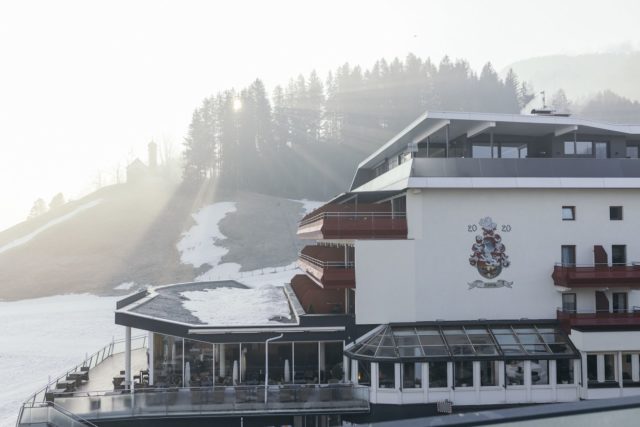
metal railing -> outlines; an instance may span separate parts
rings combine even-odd
[[[69,375],[74,373],[83,372],[83,368],[91,370],[100,364],[105,360],[111,356],[125,351],[125,339],[112,341],[77,365],[66,371],[61,375],[50,381],[41,389],[36,392],[24,401],[23,407],[29,403],[33,404],[46,402],[46,393],[61,380],[66,379]],[[146,347],[147,335],[142,335],[131,338],[131,351]]]
[[[40,425],[44,424],[59,427],[98,427],[93,423],[52,402],[41,402],[33,405],[25,409],[18,421],[18,426],[23,426],[35,424]]]
[[[299,225],[302,226],[315,222],[321,219],[330,218],[351,218],[356,219],[379,218],[406,218],[406,212],[322,212],[300,221]]]
[[[623,263],[597,263],[585,264],[567,263],[559,262],[555,263],[555,267],[563,268],[580,269],[593,269],[597,271],[618,271],[628,269],[636,270],[640,269],[640,262],[634,261],[635,262]]]
[[[67,393],[56,397],[56,404],[75,414],[91,420],[143,417],[150,416],[172,416],[210,414],[225,414],[279,412],[312,412],[325,411],[333,413],[344,412],[364,412],[369,410],[369,387],[347,383],[321,385],[274,385],[267,388],[267,402],[264,401],[265,393],[265,386],[223,386],[188,388],[151,388],[122,392],[107,391]]]
[[[632,306],[625,309],[612,310],[608,309],[596,310],[598,309],[590,310],[576,310],[564,309],[560,307],[557,308],[557,312],[563,314],[561,315],[576,317],[595,317],[599,316],[606,317],[608,316],[613,317],[619,316],[620,317],[640,317],[640,306]]]
[[[312,256],[300,253],[299,258],[321,268],[354,268],[354,261],[323,261]]]

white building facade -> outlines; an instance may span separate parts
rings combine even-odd
[[[344,291],[345,311],[354,313],[356,325],[369,325],[372,329],[346,347],[352,381],[371,386],[370,401],[375,405],[417,406],[449,401],[456,407],[574,401],[640,394],[640,185],[640,127],[596,123],[566,116],[427,112],[359,165],[351,189],[303,219],[298,232],[302,238],[317,239],[317,244],[304,249],[299,264],[318,287],[330,292]],[[341,270],[353,270],[347,281],[333,280]]]

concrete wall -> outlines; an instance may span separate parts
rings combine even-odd
[[[557,307],[561,306],[561,296],[551,278],[554,264],[561,261],[561,245],[576,245],[577,264],[593,264],[593,245],[603,245],[611,260],[611,244],[627,244],[627,261],[640,261],[640,243],[637,238],[640,214],[640,192],[635,189],[425,189],[407,191],[408,241],[357,241],[356,246],[356,318],[358,323],[374,323],[452,320],[543,318],[555,318]],[[511,263],[494,279],[485,279],[469,261],[476,234],[483,234],[478,220],[489,215],[497,225]],[[490,288],[470,288],[468,284],[476,280],[491,282],[502,280],[513,282],[512,287]],[[613,205],[624,206],[624,221],[609,221],[609,207]],[[563,221],[561,215],[562,206],[576,206],[576,221]],[[630,294],[629,305],[635,305],[640,298],[637,291]],[[578,298],[579,307],[588,305],[581,296],[584,292],[580,291]]]

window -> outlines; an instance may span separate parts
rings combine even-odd
[[[422,388],[422,363],[402,363],[403,388]]]
[[[626,259],[626,245],[612,245],[612,264],[616,265],[617,264],[622,265],[626,264],[627,260]]]
[[[507,385],[511,386],[516,385],[524,385],[524,362],[520,360],[513,360],[509,361],[505,361],[505,365],[506,379]]]
[[[569,359],[557,359],[556,362],[556,370],[557,384],[574,384],[574,379],[573,360]]]
[[[575,220],[575,206],[563,206],[562,209],[562,220],[565,221],[571,221]]]
[[[479,362],[480,368],[480,372],[481,386],[497,386],[499,379],[499,361],[483,360]]]
[[[371,366],[370,362],[358,361],[357,383],[361,385],[371,385],[371,379],[370,372]]]
[[[617,379],[616,365],[615,361],[616,355],[614,354],[604,354],[604,381],[616,381]]]
[[[576,249],[575,245],[563,245],[561,248],[561,259],[562,265],[566,267],[570,267],[575,266],[576,258],[576,254],[575,256]]]
[[[593,354],[589,354],[588,356],[587,354],[587,377],[589,382],[597,382],[598,380],[598,373],[597,364],[598,366],[597,359],[597,355]]]
[[[639,156],[639,148],[638,146],[628,145],[626,148],[626,157],[628,158],[632,158],[637,159]]]
[[[592,156],[593,152],[593,143],[590,141],[564,141],[564,154],[568,156]]]
[[[574,293],[563,293],[562,296],[562,311],[566,312],[575,313],[577,308],[575,307],[577,306],[576,301],[576,294]]]
[[[603,159],[608,158],[608,143],[604,142],[596,142],[594,143],[595,149],[595,158],[598,159]]]
[[[455,387],[473,387],[473,361],[455,361],[454,364],[454,383]]]
[[[443,362],[429,362],[429,388],[440,388],[447,387],[447,362],[441,361]]]
[[[623,384],[638,384],[640,381],[640,364],[639,362],[640,354],[636,353],[622,353],[622,376]]]
[[[623,292],[621,293],[612,293],[613,299],[612,303],[613,313],[623,313],[627,312],[628,307],[627,294]]]
[[[545,385],[549,384],[549,374],[548,376],[549,368],[548,370],[549,360],[531,360],[531,381],[532,385]]]
[[[610,220],[622,220],[623,218],[623,207],[621,206],[610,206]]]
[[[395,363],[383,362],[378,364],[378,388],[395,388]]]

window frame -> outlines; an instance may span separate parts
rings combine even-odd
[[[621,244],[612,244],[611,247],[611,260],[612,266],[622,266],[627,264],[627,245]],[[620,262],[620,258],[618,258],[617,257],[618,261],[617,263],[614,258],[614,254],[616,250],[621,248],[623,252],[623,257],[622,262]]]
[[[609,211],[610,221],[622,221],[624,218],[624,213],[623,206],[609,206]],[[618,212],[619,210],[619,216],[614,214],[614,212]]]
[[[562,212],[561,210],[562,216],[562,220],[565,221],[575,221],[576,219],[576,207],[574,206],[562,206]],[[566,211],[570,212],[570,217],[565,217],[565,213]]]
[[[577,294],[575,293],[562,293],[562,311],[565,312],[573,313],[577,312]],[[565,297],[573,297],[573,301],[572,303],[573,307],[572,309],[568,308],[565,308]]]

